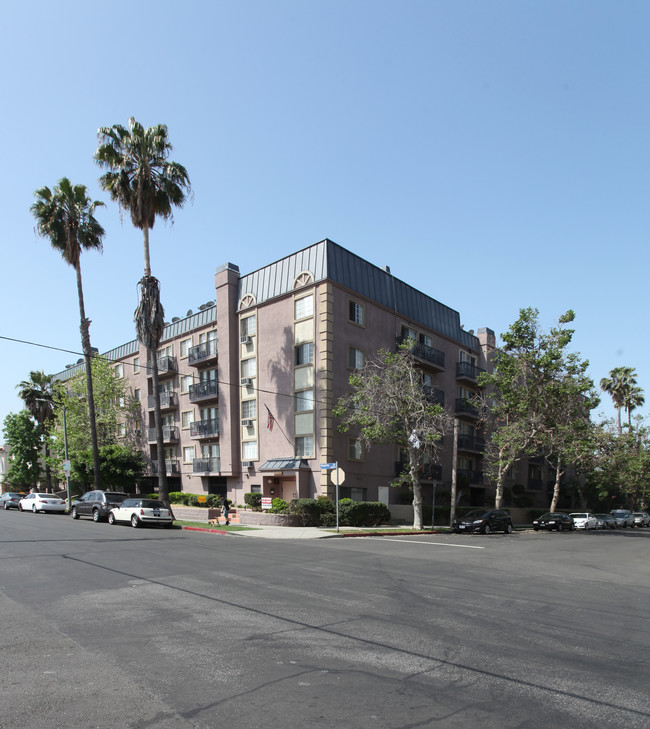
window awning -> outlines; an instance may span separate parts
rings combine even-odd
[[[309,466],[306,460],[299,458],[275,458],[268,460],[257,469],[259,471],[273,471],[290,470],[309,469]]]

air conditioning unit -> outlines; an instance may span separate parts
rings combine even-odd
[[[249,344],[253,341],[252,340],[251,336],[247,335],[242,335],[240,338],[240,343],[243,344]]]
[[[244,377],[242,378],[241,379],[241,385],[244,386],[249,386],[253,384],[252,382],[252,378],[248,377]]]
[[[253,462],[251,461],[242,461],[242,468],[250,468],[253,466]]]
[[[141,436],[142,434],[142,430],[140,429],[135,429],[135,431],[134,431],[136,436]]]
[[[252,419],[242,419],[241,423],[243,427],[249,427],[253,426],[254,422]]]

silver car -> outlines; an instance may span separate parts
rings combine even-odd
[[[594,514],[587,512],[575,512],[568,515],[573,519],[574,523],[575,529],[584,529],[585,531],[591,529],[597,529],[598,523],[596,516]]]
[[[624,509],[615,509],[609,512],[616,521],[616,526],[624,528],[629,527],[633,528],[635,525],[635,521],[633,513],[631,511]]]
[[[118,522],[125,522],[130,523],[132,527],[136,528],[144,524],[158,524],[166,527],[171,528],[173,523],[171,512],[159,501],[151,499],[135,498],[130,498],[124,500],[119,507],[112,508],[108,515],[108,522],[112,525]]]
[[[634,512],[633,514],[636,527],[650,527],[650,515],[646,512]]]

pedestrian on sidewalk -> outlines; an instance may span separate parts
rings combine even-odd
[[[228,500],[226,496],[223,496],[222,511],[222,513],[225,518],[225,524],[228,525],[230,524],[229,517],[229,504]]]

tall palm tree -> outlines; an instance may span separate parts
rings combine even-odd
[[[51,191],[49,187],[39,188],[35,193],[36,199],[30,209],[36,220],[36,232],[41,236],[50,240],[52,246],[61,253],[64,260],[75,269],[76,275],[81,324],[80,325],[82,349],[84,355],[91,440],[93,457],[94,490],[101,489],[101,482],[91,365],[92,352],[89,332],[90,320],[86,318],[83,291],[80,260],[82,250],[102,250],[105,231],[94,216],[95,209],[105,203],[90,200],[85,185],[72,185],[69,179],[64,176]]]
[[[168,502],[168,489],[165,464],[157,364],[157,353],[164,327],[164,312],[160,299],[159,281],[151,275],[149,244],[149,230],[153,228],[156,218],[173,219],[173,207],[182,207],[191,191],[189,176],[183,166],[167,159],[173,147],[169,141],[167,125],[161,124],[145,128],[132,117],[128,123],[128,128],[117,124],[110,127],[101,127],[98,131],[99,144],[95,156],[96,162],[107,171],[99,178],[102,186],[121,209],[129,211],[133,225],[143,231],[144,275],[140,282],[139,303],[134,315],[138,340],[146,347],[152,371],[158,466],[159,499]]]
[[[631,411],[645,404],[645,399],[642,388],[637,385],[633,385],[626,394],[624,402],[624,407],[628,415],[628,425],[631,426]]]
[[[637,386],[635,369],[630,367],[616,367],[609,371],[609,378],[602,378],[600,382],[601,389],[612,397],[614,406],[617,410],[618,422],[618,431],[620,436],[622,431],[621,414],[621,409],[627,409],[626,403],[631,393]],[[636,407],[636,403],[632,407]]]
[[[51,471],[47,461],[49,451],[47,437],[49,435],[54,418],[53,387],[53,379],[51,375],[47,375],[42,371],[30,371],[29,380],[23,381],[16,386],[19,391],[18,395],[23,401],[36,422],[40,434],[44,440],[44,446],[46,459],[45,468],[47,485],[51,491],[52,486]]]

